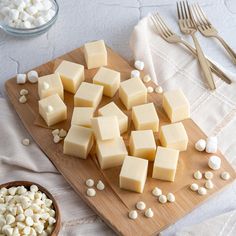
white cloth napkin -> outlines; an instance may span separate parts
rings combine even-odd
[[[216,87],[216,91],[208,91],[206,82],[202,78],[197,60],[182,46],[175,44],[170,44],[163,40],[158,34],[149,15],[140,21],[135,28],[131,36],[130,45],[133,51],[135,59],[144,61],[145,65],[145,72],[151,75],[153,81],[157,84],[161,85],[165,90],[169,90],[181,87],[191,104],[191,117],[208,136],[213,135],[218,136],[219,148],[231,164],[236,168],[236,137],[235,133],[236,129],[236,82],[229,85],[223,82],[219,79],[215,77]],[[209,220],[201,224],[189,227],[180,231],[177,235],[236,235],[235,216],[235,211]],[[206,204],[200,209],[206,216],[214,207],[210,203]],[[166,235],[174,234],[173,231],[179,231],[178,223],[161,234]],[[235,191],[229,191],[228,193],[232,199],[236,199]],[[236,76],[228,72],[232,80],[236,81]],[[206,218],[199,211],[198,213],[202,219]],[[232,204],[230,209],[236,209],[235,204]],[[227,209],[221,209],[218,213],[223,213]],[[230,218],[235,220],[227,220],[230,215],[234,215]],[[220,201],[226,201],[222,195]],[[218,204],[215,209],[221,208]]]

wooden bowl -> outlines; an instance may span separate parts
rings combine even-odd
[[[51,236],[55,236],[58,235],[61,225],[61,217],[58,205],[55,199],[49,191],[40,185],[36,183],[28,181],[12,181],[14,182],[3,183],[5,184],[0,184],[0,189],[4,187],[7,188],[13,187],[22,186],[26,187],[28,190],[31,185],[36,185],[42,193],[45,193],[48,198],[52,200],[54,209],[56,214],[56,222],[53,230],[51,234]]]

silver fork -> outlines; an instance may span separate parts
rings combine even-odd
[[[219,41],[224,47],[231,57],[232,60],[235,65],[236,63],[236,54],[233,49],[229,46],[221,36],[219,36],[218,32],[212,25],[207,18],[205,14],[199,5],[200,4],[193,4],[192,7],[194,14],[196,18],[195,22],[196,22],[198,30],[202,33],[201,34],[207,37],[213,37],[219,40]]]
[[[189,6],[187,1],[179,1],[181,2],[177,2],[177,6],[178,22],[181,30],[183,34],[191,35],[192,38],[194,42],[196,48],[198,59],[200,65],[205,79],[208,83],[209,86],[212,91],[216,88],[210,68],[206,58],[196,37],[195,34],[197,31],[197,27],[195,22],[193,18],[192,12]]]
[[[185,41],[178,35],[171,30],[163,20],[159,14],[157,13],[155,13],[151,15],[151,19],[156,29],[162,38],[169,43],[180,44],[184,45],[196,58],[197,56],[196,49],[191,46],[190,44]],[[224,81],[229,84],[232,82],[225,73],[209,60],[208,59],[209,66],[210,64],[211,71]]]

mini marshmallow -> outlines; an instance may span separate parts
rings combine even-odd
[[[157,187],[156,187],[152,190],[152,194],[157,197],[160,197],[158,196],[162,195],[162,190]]]
[[[30,191],[35,193],[39,190],[37,185],[31,185],[30,187]]]
[[[52,132],[53,137],[55,135],[59,135],[60,132],[59,129],[54,129]]]
[[[132,70],[131,73],[131,78],[140,78],[140,72],[137,70]]]
[[[190,189],[193,191],[197,191],[199,187],[198,188],[198,184],[194,183],[193,183],[190,185]]]
[[[143,78],[143,82],[146,83],[150,82],[151,81],[151,77],[149,75],[145,75]]]
[[[26,74],[17,74],[16,79],[17,84],[25,84],[26,82]]]
[[[159,94],[163,93],[163,88],[161,86],[157,86],[155,89],[155,92]]]
[[[144,62],[139,60],[136,60],[134,64],[135,68],[142,71],[144,68]]]
[[[61,139],[59,135],[54,135],[53,140],[54,143],[59,143],[62,139],[62,137]]]
[[[44,10],[48,10],[52,8],[52,2],[49,0],[45,0],[42,2],[44,9]]]
[[[144,210],[146,208],[146,204],[142,201],[140,201],[136,203],[136,208],[139,210]]]
[[[91,188],[88,188],[87,191],[87,196],[92,197],[93,197],[97,194],[96,193],[95,189]]]
[[[8,13],[8,15],[9,19],[13,20],[17,20],[19,17],[19,11],[15,9],[11,9]]]
[[[20,95],[19,102],[23,104],[27,102],[27,99],[25,95],[21,96]]]
[[[201,195],[206,195],[207,193],[207,191],[205,187],[200,187],[198,190],[198,194]]]
[[[136,210],[131,210],[133,211],[130,211],[128,215],[130,219],[135,220],[138,216],[138,214]]]
[[[211,136],[213,137],[208,137],[206,141],[206,152],[209,153],[216,153],[217,151],[217,144],[218,146],[217,137],[215,136]]]
[[[13,215],[9,214],[7,214],[6,217],[6,224],[9,225],[10,225],[15,222],[15,217]]]
[[[194,173],[194,177],[197,181],[198,180],[202,179],[202,174],[199,170],[195,172]]]
[[[208,165],[211,169],[216,170],[220,169],[221,165],[221,161],[220,157],[216,156],[211,156],[208,161]]]
[[[206,141],[203,139],[199,139],[195,144],[195,149],[199,151],[204,151],[206,147]]]
[[[35,15],[38,11],[38,9],[34,6],[32,5],[26,8],[26,12],[31,15]]]
[[[22,140],[22,144],[25,146],[28,146],[30,144],[30,140],[26,138]]]
[[[86,182],[86,184],[88,187],[92,187],[94,184],[94,180],[92,179],[87,179]]]
[[[37,71],[31,70],[33,71],[29,71],[27,74],[29,82],[34,83],[38,82],[38,75]]]
[[[151,208],[148,208],[145,212],[145,216],[148,218],[152,218],[154,215],[154,214]]]
[[[160,194],[158,201],[159,199],[159,202],[163,204],[167,202],[167,197],[166,196],[162,194],[161,196]]]
[[[38,27],[39,26],[44,25],[46,22],[44,18],[40,16],[41,17],[36,18],[34,21],[34,25]]]
[[[29,91],[26,89],[21,89],[19,94],[22,96],[23,95],[28,95]]]
[[[213,182],[211,180],[207,180],[205,184],[206,189],[212,189],[214,186]]]
[[[223,180],[226,180],[230,179],[230,174],[227,172],[225,171],[221,173],[220,176]]]
[[[25,11],[21,11],[23,12],[20,12],[19,16],[19,20],[20,19],[24,21],[26,21],[29,17],[30,19],[30,15]]]
[[[168,193],[167,196],[167,200],[170,202],[175,202],[175,195],[172,193]]]
[[[105,187],[104,183],[100,180],[99,180],[96,186],[97,189],[101,191],[105,189]]]
[[[60,129],[59,134],[60,137],[62,138],[66,137],[67,133],[67,131],[63,129]]]
[[[22,22],[22,23],[21,27],[27,29],[32,28],[32,26],[30,22],[29,21],[26,21]]]

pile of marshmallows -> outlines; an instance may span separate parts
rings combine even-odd
[[[13,235],[29,235],[33,236],[40,235],[46,236],[51,234],[55,226],[56,220],[56,213],[53,208],[53,204],[52,200],[48,198],[45,194],[40,191],[36,185],[31,185],[29,190],[22,186],[6,188],[4,187],[0,189],[0,235],[12,236]]]
[[[54,11],[52,1],[48,0],[1,0],[0,3],[0,21],[2,21],[7,25],[11,27],[28,29],[37,27],[41,26],[45,24],[52,19],[55,14],[55,9]]]

